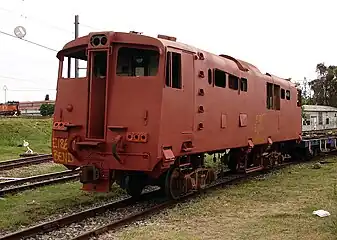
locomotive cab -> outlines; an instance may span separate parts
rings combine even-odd
[[[164,82],[164,65],[165,59],[162,46],[159,41],[153,41],[149,43],[147,37],[134,34],[114,33],[95,33],[75,40],[67,44],[57,55],[60,61],[55,108],[52,145],[54,161],[63,164],[69,168],[82,167],[81,180],[85,190],[108,191],[112,182],[119,171],[151,171],[155,164],[159,134],[158,122],[161,116],[161,101]],[[98,180],[106,183],[95,186]],[[142,41],[148,43],[143,45]]]

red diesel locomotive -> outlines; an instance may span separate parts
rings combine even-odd
[[[111,186],[115,181],[132,196],[138,196],[146,185],[160,185],[170,197],[176,198],[190,191],[197,190],[212,182],[216,177],[213,169],[205,167],[205,155],[217,153],[221,161],[233,171],[252,172],[279,163],[292,156],[294,148],[301,135],[301,121],[300,92],[292,82],[272,75],[268,73],[264,74],[251,64],[227,55],[216,55],[176,41],[174,37],[160,35],[156,38],[150,37],[134,32],[127,33],[113,32],[97,32],[81,37],[66,44],[62,50],[58,52],[59,66],[52,139],[52,152],[55,162],[63,164],[69,168],[81,167],[80,180],[83,184],[83,189],[89,191],[109,191]],[[86,73],[80,77],[71,76],[71,65],[74,59],[86,62]]]

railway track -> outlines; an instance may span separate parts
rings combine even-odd
[[[28,157],[19,158],[17,159],[0,162],[0,171],[12,169],[21,167],[34,164],[37,164],[50,161],[53,159],[52,156],[52,154],[42,154],[44,155],[40,155]]]
[[[67,239],[76,240],[98,239],[101,235],[109,231],[116,230],[129,224],[137,220],[139,220],[159,212],[164,209],[168,208],[174,205],[179,202],[185,201],[194,196],[196,194],[192,193],[185,196],[178,200],[166,200],[147,207],[139,211],[133,212],[122,217],[118,219],[112,220],[111,218],[106,221],[106,224],[97,227],[97,225],[90,230]],[[294,165],[306,162],[312,162],[318,159],[316,157],[308,161],[302,161],[285,163],[281,165],[276,166],[272,169],[268,169],[256,172],[252,172],[248,174],[235,174],[227,176],[217,181],[206,188],[203,192],[205,192],[216,188],[237,184],[244,180],[248,180],[257,177],[276,171],[291,165]],[[323,158],[327,157],[336,156],[337,151],[333,151],[331,155],[324,155]],[[323,163],[327,161],[319,161]],[[42,237],[37,239],[43,239]]]
[[[185,201],[196,194],[192,193],[185,196],[178,200],[166,200],[158,201],[154,204],[148,206],[135,212],[132,212],[114,221],[105,221],[107,223],[97,228],[94,227],[90,230],[79,235],[75,236],[69,239],[76,240],[81,240],[93,238],[98,237],[102,234],[112,230],[116,230],[119,228],[131,223],[135,221],[157,213],[162,210],[170,207],[174,205],[179,202]],[[234,175],[226,177],[227,178],[220,181],[218,181],[205,189],[204,188],[204,192],[224,185],[228,186],[232,184],[236,184],[243,180],[254,176],[258,174],[251,173],[249,176],[242,174]]]
[[[25,229],[16,232],[0,237],[0,239],[20,239],[25,238],[29,239],[31,236],[33,240],[39,237],[38,233],[39,234],[44,234],[52,231],[56,231],[59,228],[66,227],[71,224],[78,222],[87,218],[94,217],[97,215],[105,213],[107,211],[115,210],[125,208],[131,205],[138,203],[133,198],[129,197],[125,197],[124,199],[106,204],[101,206],[96,207],[76,213],[47,222]],[[143,193],[139,200],[137,201],[142,202],[147,201],[161,194],[158,190],[153,190]]]
[[[40,175],[24,178],[20,179],[1,182],[0,183],[0,196],[4,196],[6,194],[13,193],[42,186],[69,181],[77,179],[79,176],[79,170],[73,170],[75,171],[67,170],[65,171],[59,172]]]
[[[105,205],[93,208],[44,223],[6,235],[0,238],[5,240],[12,239],[88,239],[99,235],[110,230],[114,230],[135,220],[155,213],[165,208],[172,206],[177,203],[186,200],[194,195],[194,193],[188,195],[176,201],[167,199],[160,190],[153,190],[142,194],[141,198],[137,200],[129,197],[119,201],[110,203]],[[208,187],[203,191],[206,191],[226,185],[235,184],[253,177],[277,170],[296,163],[290,162],[271,169],[258,172],[254,172],[247,174],[227,174]]]

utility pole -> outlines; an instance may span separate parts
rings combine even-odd
[[[78,32],[79,20],[79,16],[77,15],[75,15],[75,39],[79,38],[78,37]],[[79,76],[79,63],[78,59],[75,59],[75,78],[78,78]]]
[[[7,91],[8,89],[6,85],[5,86],[4,84],[3,89],[5,93],[5,104],[7,99],[6,97]]]

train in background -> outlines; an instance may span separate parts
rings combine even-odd
[[[19,104],[19,102],[17,101],[10,101],[6,103],[0,103],[0,115],[3,116],[9,116],[20,115]]]
[[[43,101],[26,101],[22,102],[16,101],[10,101],[5,103],[1,103],[0,106],[0,116],[18,116],[22,115],[25,116],[40,116],[40,110],[39,110],[42,104],[53,104],[56,102],[53,100],[45,100]]]

